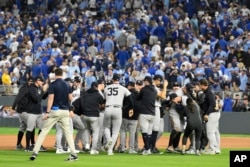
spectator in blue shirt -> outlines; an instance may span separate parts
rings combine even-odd
[[[225,112],[232,112],[233,110],[233,102],[234,104],[233,100],[227,92],[226,94],[223,101],[223,106],[222,111]]]
[[[118,51],[117,56],[117,60],[119,61],[119,65],[121,69],[125,69],[125,66],[130,57],[129,53],[126,51],[126,45],[125,47],[124,45],[120,51]]]

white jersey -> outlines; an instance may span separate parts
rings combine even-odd
[[[79,88],[75,89],[72,93],[72,102],[73,102],[78,98],[80,97],[81,90],[79,89],[81,88]]]
[[[129,90],[126,88],[118,84],[112,84],[105,87],[104,92],[104,97],[106,100],[106,106],[112,106],[110,105],[117,106],[121,106],[123,105],[123,101],[124,97],[129,96],[131,94]]]
[[[157,97],[155,103],[156,108],[157,107],[161,107],[161,101],[159,97]],[[155,86],[155,88],[157,92],[157,94],[160,92],[159,88]]]

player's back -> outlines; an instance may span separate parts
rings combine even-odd
[[[118,106],[122,106],[124,97],[125,97],[130,95],[130,91],[126,88],[122,86],[119,84],[113,84],[106,86],[104,90],[104,94],[106,101],[106,106],[114,105]]]

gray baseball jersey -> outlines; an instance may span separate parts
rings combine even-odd
[[[104,92],[104,97],[106,100],[106,106],[110,106],[113,105],[118,106],[122,106],[123,104],[123,100],[125,96],[129,96],[131,94],[129,90],[126,88],[118,84],[112,84],[105,87]]]
[[[118,84],[110,84],[112,85],[108,85],[104,90],[104,97],[106,100],[106,108],[104,114],[104,131],[106,138],[108,142],[107,144],[108,148],[108,154],[113,154],[113,148],[117,139],[121,125],[122,121],[122,110],[123,100],[125,96],[129,96],[131,94],[129,90],[126,88]],[[112,133],[111,131],[111,124],[112,126]]]

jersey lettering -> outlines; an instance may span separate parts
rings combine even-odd
[[[114,96],[118,95],[118,87],[112,87],[114,88],[110,88],[106,89],[108,90],[108,92],[107,96]]]

